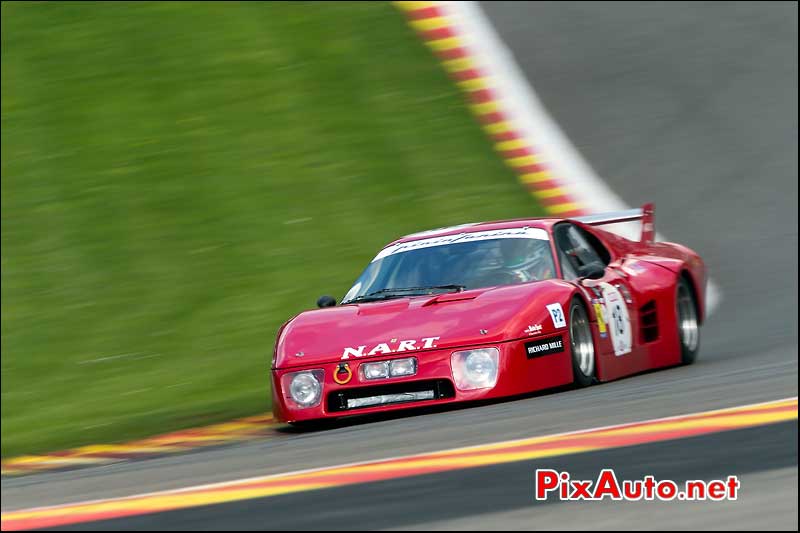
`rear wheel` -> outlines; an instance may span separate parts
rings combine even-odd
[[[574,382],[578,387],[586,387],[593,383],[595,375],[595,350],[588,315],[582,302],[576,298],[572,302],[570,306],[570,336]]]
[[[698,353],[700,336],[699,331],[699,324],[696,304],[693,292],[686,279],[681,277],[677,286],[676,306],[678,333],[681,346],[681,362],[684,364],[690,364],[694,362]]]

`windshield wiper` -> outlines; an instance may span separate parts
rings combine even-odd
[[[367,294],[369,296],[380,294],[400,292],[404,293],[407,292],[415,292],[435,290],[450,290],[456,292],[460,292],[464,290],[466,286],[451,284],[449,285],[441,285],[431,286],[413,287],[387,288]]]
[[[387,300],[394,298],[399,298],[403,295],[376,295],[368,294],[353,298],[349,300],[341,302],[341,305],[352,304],[350,303],[369,302]]]
[[[439,290],[449,290],[455,292],[462,292],[466,287],[462,285],[448,284],[450,285],[443,285],[416,287],[408,287],[386,288],[357,297],[343,303],[350,303],[372,301],[376,301],[394,298],[401,297],[407,293],[420,292],[427,295],[426,291]]]

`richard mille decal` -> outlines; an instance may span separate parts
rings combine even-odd
[[[526,354],[528,359],[551,354],[563,352],[563,335],[558,335],[525,343]]]
[[[401,340],[394,348],[394,339],[388,343],[379,343],[367,351],[368,345],[362,345],[354,348],[350,347],[344,348],[341,360],[347,360],[352,356],[357,358],[379,354],[389,354],[424,349],[436,348],[436,342],[441,337],[430,337],[417,340]]]

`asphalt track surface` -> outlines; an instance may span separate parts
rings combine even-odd
[[[117,496],[594,427],[797,396],[797,34],[797,4],[737,4],[533,3],[501,2],[482,5],[550,112],[598,173],[631,205],[656,201],[658,231],[673,240],[685,243],[702,253],[722,294],[722,302],[704,329],[700,357],[695,365],[650,373],[582,390],[571,390],[462,409],[424,412],[351,423],[316,432],[287,432],[276,438],[140,462],[2,480],[2,510]],[[201,528],[205,529],[324,528],[336,529],[391,528],[797,528],[797,423],[790,423],[658,444],[475,469],[126,519],[102,524],[103,528]],[[652,502],[533,505],[530,479],[535,466],[566,467],[576,476],[593,478],[602,467],[617,466],[625,478],[647,473],[676,480],[689,475],[703,480],[734,473],[742,475],[743,495],[739,502],[705,503]]]
[[[431,475],[230,503],[92,523],[90,528],[98,530],[201,530],[214,529],[220,520],[233,530],[270,528],[282,530],[339,530],[425,527],[430,520],[437,520],[440,527],[450,528],[449,521],[463,521],[465,529],[482,529],[491,525],[497,513],[528,512],[526,528],[585,527],[585,516],[563,525],[562,520],[542,522],[536,512],[542,507],[560,507],[569,514],[585,503],[536,502],[532,497],[533,473],[536,468],[553,468],[559,471],[569,471],[574,479],[596,479],[598,463],[614,468],[619,479],[639,479],[649,475],[678,482],[697,478],[697,470],[703,470],[706,479],[724,479],[733,473],[741,476],[744,489],[739,497],[742,502],[756,501],[762,495],[750,481],[753,473],[758,470],[783,471],[797,464],[797,422],[788,422],[763,427],[714,434],[671,442],[658,443],[548,459],[511,463],[495,467],[456,470],[442,475]],[[696,502],[670,502],[672,513],[691,513],[697,508],[713,510],[713,505]],[[608,501],[598,503],[612,506],[616,517],[614,523],[624,528],[627,503],[616,503]],[[797,486],[793,490],[779,496],[787,511],[789,502],[796,502]],[[749,456],[756,446],[766,455],[760,465],[755,465]],[[464,509],[479,509],[491,516],[465,516]],[[86,529],[86,523],[57,529],[67,530]],[[313,512],[297,512],[310,502],[314,502]],[[487,486],[486,479],[499,480]]]

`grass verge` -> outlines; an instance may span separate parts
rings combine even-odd
[[[118,441],[268,410],[267,374],[276,328],[293,313],[312,307],[319,293],[342,295],[379,247],[401,234],[456,223],[542,214],[495,154],[444,72],[392,5],[379,3],[239,4],[196,3],[71,4],[61,3],[2,3],[2,455],[6,457],[94,442]]]

